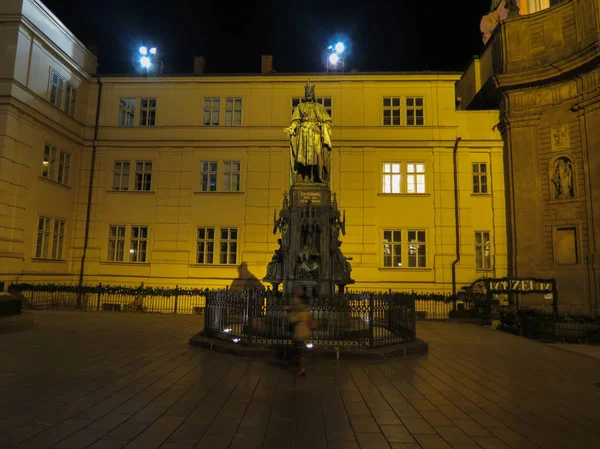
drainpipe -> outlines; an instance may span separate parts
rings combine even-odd
[[[81,288],[83,284],[84,272],[84,267],[89,240],[89,234],[91,211],[93,187],[95,168],[95,163],[97,148],[99,121],[100,108],[102,92],[102,83],[98,77],[97,79],[99,88],[98,89],[97,103],[95,123],[93,142],[90,169],[86,217],[84,239],[83,253],[82,253],[79,277],[78,285],[77,304],[78,308],[81,304]]]
[[[456,297],[456,266],[460,261],[460,239],[459,216],[459,202],[458,179],[457,154],[459,142],[461,141],[461,137],[457,137],[455,141],[453,153],[453,164],[454,186],[454,200],[455,212],[456,254],[456,258],[452,263],[452,295]],[[456,298],[453,301],[453,309],[456,310]]]

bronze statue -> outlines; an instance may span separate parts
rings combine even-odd
[[[330,171],[331,127],[332,121],[324,106],[315,101],[315,85],[305,84],[305,101],[300,103],[294,110],[291,125],[283,130],[288,134],[290,141],[290,163],[292,171],[296,174],[294,183],[324,183],[329,184]]]

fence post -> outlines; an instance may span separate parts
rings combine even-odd
[[[253,309],[252,304],[254,297],[251,292],[247,297],[246,306],[246,311],[248,319],[247,324],[247,345],[250,346],[252,345],[253,329]]]
[[[374,306],[373,293],[369,294],[369,347],[373,348],[374,344]]]
[[[101,310],[100,309],[101,297],[101,293],[102,285],[100,282],[99,286],[99,290],[97,294],[97,311]]]
[[[205,290],[205,298],[204,319],[204,335],[208,337],[212,336],[211,335],[211,329],[209,325],[210,321],[209,316],[211,313],[212,308],[209,307],[209,292]]]
[[[178,285],[176,285],[175,290],[174,310],[174,313],[177,314],[178,304]]]

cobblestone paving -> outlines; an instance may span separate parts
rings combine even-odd
[[[306,379],[294,379],[287,366],[271,362],[244,360],[187,346],[187,339],[201,328],[201,316],[161,316],[146,314],[33,312],[34,328],[0,335],[0,448],[187,449],[442,449],[446,448],[521,449],[600,449],[600,389],[593,384],[600,381],[600,361],[522,338],[471,325],[418,322],[419,337],[430,343],[429,355],[387,363],[375,363],[308,361]]]

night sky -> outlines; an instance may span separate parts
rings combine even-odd
[[[97,2],[77,0],[44,0],[46,6],[87,46],[96,46],[99,60],[99,74],[134,73],[134,56],[141,44],[156,46],[164,63],[164,73],[191,73],[193,69],[193,56],[203,56],[207,59],[207,73],[260,73],[260,54],[273,54],[274,69],[282,73],[323,72],[326,46],[340,39],[347,43],[349,50],[346,68],[369,72],[383,71],[464,70],[472,56],[482,50],[479,22],[490,6],[490,0],[439,1],[412,0],[276,1],[247,2],[188,0],[104,0]]]

